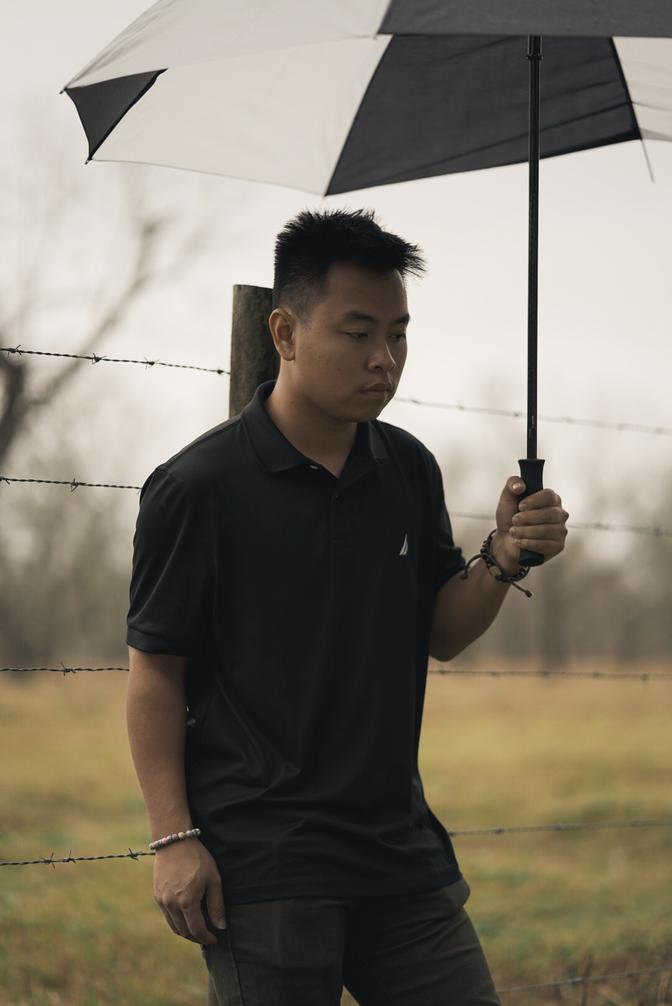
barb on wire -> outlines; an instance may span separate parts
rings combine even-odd
[[[519,992],[571,985],[584,985],[591,982],[600,982],[615,979],[623,979],[633,977],[667,972],[672,969],[672,962],[665,965],[643,969],[589,976],[588,975],[560,980],[548,983],[497,988],[497,993]]]
[[[597,822],[555,823],[542,825],[520,826],[502,826],[480,829],[473,829],[453,831],[448,831],[449,836],[498,835],[514,832],[560,831],[575,830],[590,830],[602,828],[647,827],[672,827],[672,819],[669,820],[636,820],[617,822]],[[135,852],[129,848],[129,853],[73,857],[71,849],[67,857],[60,859],[54,859],[53,850],[50,857],[42,857],[29,860],[17,861],[0,861],[0,866],[9,866],[42,864],[51,865],[61,862],[93,861],[118,858],[137,858],[144,855],[153,855],[155,851],[147,852],[143,851]]]
[[[223,368],[211,368],[194,365],[170,363],[158,360],[150,360],[146,357],[142,360],[126,358],[115,358],[100,356],[94,353],[86,355],[72,353],[41,351],[21,349],[19,344],[15,347],[0,347],[0,351],[22,355],[37,355],[88,360],[93,363],[108,362],[134,364],[140,364],[146,367],[160,366],[184,369],[191,369],[219,374],[230,374],[230,371]]]
[[[653,679],[672,680],[672,672],[641,671],[607,672],[596,671],[572,672],[551,669],[534,671],[482,669],[477,670],[440,667],[427,669],[429,674],[502,677],[507,676],[517,676],[525,678],[543,678],[556,677],[566,679],[614,679],[647,681]],[[68,667],[61,662],[61,667],[0,667],[0,672],[15,672],[19,673],[50,672],[66,674],[74,674],[79,672],[128,671],[128,667]]]

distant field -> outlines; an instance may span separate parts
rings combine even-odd
[[[672,818],[671,738],[672,682],[576,681],[429,675],[420,761],[427,801],[448,830],[561,822]],[[455,837],[459,864],[473,891],[466,907],[484,945],[497,987],[547,982],[583,974],[592,954],[592,975],[672,964],[672,827]],[[207,981],[198,946],[172,934],[152,898],[152,859],[3,867],[0,877],[0,1004],[14,1006],[205,1006]],[[0,674],[0,727],[2,766],[0,781],[0,860],[89,855],[147,849],[147,821],[127,742],[124,707],[127,675],[112,672],[69,676],[36,672],[27,686],[10,673]],[[670,972],[647,979],[628,979],[590,986],[589,1006],[648,1006],[672,1002]],[[580,988],[560,992],[503,994],[503,1004],[582,1003]],[[672,670],[672,666],[637,665],[636,671]],[[572,670],[611,670],[608,666],[572,667]]]

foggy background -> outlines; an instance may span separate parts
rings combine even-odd
[[[420,246],[428,266],[424,279],[408,278],[408,358],[397,397],[521,411],[526,409],[527,260],[527,165],[519,165],[379,187],[327,198],[261,184],[152,166],[86,162],[86,142],[74,106],[59,89],[148,3],[122,0],[108,7],[69,0],[54,8],[43,1],[5,12],[2,78],[0,345],[228,368],[233,284],[271,285],[274,238],[288,219],[306,207],[373,207],[379,224]],[[668,143],[646,141],[655,181],[650,178],[641,143],[628,143],[542,160],[540,170],[539,415],[625,422],[672,429],[670,324],[672,297],[669,232],[672,221],[672,149]],[[493,627],[458,658],[460,664],[500,654],[533,658],[546,668],[598,655],[615,661],[672,656],[672,536],[572,528],[573,523],[597,521],[672,529],[671,437],[539,420],[539,455],[545,458],[544,484],[558,491],[570,516],[565,553],[527,575],[532,600],[512,587]],[[151,470],[205,430],[228,418],[228,376],[188,370],[0,353],[0,475],[141,485]],[[0,633],[5,664],[125,662],[125,620],[138,493],[131,490],[0,482]],[[492,526],[500,490],[525,454],[525,420],[391,401],[379,417],[417,435],[439,460],[456,541],[470,558]],[[454,516],[455,511],[491,515],[484,521]]]

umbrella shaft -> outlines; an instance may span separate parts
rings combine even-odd
[[[527,404],[527,458],[537,459],[537,339],[538,317],[538,212],[539,188],[540,107],[540,91],[539,87],[541,52],[541,36],[528,36],[529,86],[529,231],[528,254],[528,381]]]

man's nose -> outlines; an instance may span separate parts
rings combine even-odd
[[[381,366],[387,371],[392,370],[397,366],[397,362],[389,344],[386,343],[381,346],[377,346],[375,351],[372,356],[371,363],[374,366]]]

